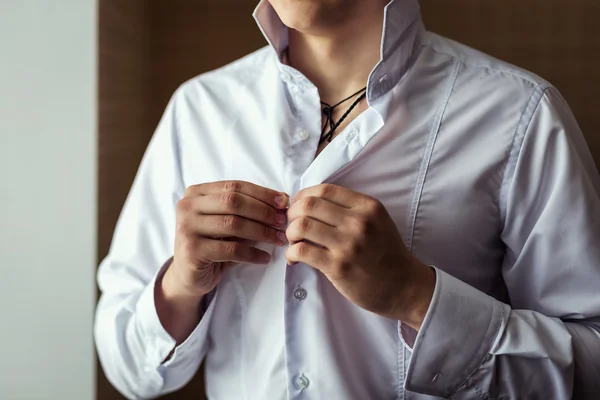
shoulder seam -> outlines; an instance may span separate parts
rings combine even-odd
[[[450,57],[463,63],[465,66],[490,70],[499,73],[510,75],[514,77],[519,78],[525,81],[531,85],[535,87],[542,86],[551,85],[542,78],[538,76],[540,83],[530,77],[522,73],[516,68],[511,68],[501,69],[497,68],[487,65],[478,64],[471,62],[466,58],[462,58],[448,52],[443,51],[433,46],[429,40],[425,40],[427,41],[422,42],[422,47],[425,47],[438,54],[444,55]],[[493,59],[496,59],[492,56],[487,56]],[[480,51],[476,49],[472,49],[475,51]]]
[[[183,171],[181,151],[181,141],[180,116],[177,104],[180,101],[182,85],[180,85],[174,92],[170,101],[167,107],[172,108],[173,118],[173,129],[174,131],[171,138],[172,144],[174,148],[175,155],[177,162],[178,175],[181,184],[182,190],[186,189],[184,180],[183,175]],[[183,192],[178,194],[182,197],[183,196]]]

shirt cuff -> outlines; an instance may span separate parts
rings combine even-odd
[[[203,315],[198,325],[185,341],[175,348],[176,341],[163,327],[157,312],[155,300],[155,289],[156,283],[166,271],[170,265],[170,259],[158,272],[149,285],[145,288],[136,305],[136,312],[139,331],[143,340],[151,344],[146,346],[147,351],[147,367],[157,371],[161,367],[176,366],[181,363],[185,363],[188,354],[197,361],[199,354],[205,355],[209,323],[214,309],[216,290],[204,297],[202,311]],[[163,361],[173,352],[167,363]]]
[[[432,301],[421,328],[414,342],[413,352],[409,365],[405,385],[406,390],[418,393],[445,398],[450,397],[482,363],[488,355],[503,325],[504,313],[501,303],[484,293],[440,270],[435,268],[437,279]],[[402,342],[406,342],[408,338],[404,337]]]

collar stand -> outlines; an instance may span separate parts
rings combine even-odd
[[[370,103],[392,89],[404,75],[410,66],[420,34],[423,30],[419,4],[418,0],[393,0],[385,6],[383,28],[380,55],[380,60],[371,73],[368,80],[367,98]],[[275,50],[281,64],[282,56],[289,44],[288,29],[283,23],[268,0],[261,0],[255,10],[253,15],[261,31],[271,47]]]

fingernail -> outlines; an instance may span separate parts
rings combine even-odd
[[[280,226],[284,225],[286,221],[286,217],[285,214],[282,213],[278,213],[276,216],[276,222],[278,226]]]
[[[276,204],[280,207],[283,208],[287,207],[288,203],[288,197],[284,195],[280,195],[275,198],[275,200]]]
[[[285,233],[286,232],[280,231],[277,232],[277,237],[280,243],[280,244],[284,245],[283,244],[287,243],[287,237]]]

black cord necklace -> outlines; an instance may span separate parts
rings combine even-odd
[[[326,118],[321,134],[319,145],[326,141],[331,142],[335,131],[345,119],[351,112],[366,96],[366,87],[365,87],[352,95],[332,106],[326,103],[321,101],[323,107],[322,111]],[[351,99],[360,94],[361,94],[338,121],[335,123],[332,117],[335,108],[347,101]],[[326,131],[328,125],[330,129],[327,133]]]

